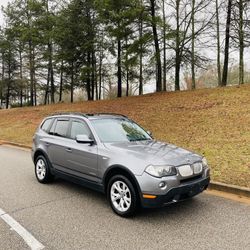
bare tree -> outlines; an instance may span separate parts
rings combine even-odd
[[[169,40],[168,48],[173,50],[175,55],[174,57],[175,75],[175,90],[180,90],[180,79],[181,67],[185,64],[191,65],[193,89],[195,86],[195,67],[202,67],[202,65],[207,63],[208,59],[204,55],[200,54],[198,50],[195,50],[195,47],[199,42],[201,45],[202,41],[198,38],[210,28],[211,22],[214,18],[214,14],[212,14],[207,11],[210,1],[206,0],[192,0],[192,2],[185,0],[172,0],[168,3],[172,10],[170,17],[171,23],[174,23],[173,27],[174,33],[174,43]]]

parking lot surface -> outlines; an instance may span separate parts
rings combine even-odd
[[[250,206],[245,204],[206,194],[202,194],[190,200],[159,209],[143,210],[134,218],[126,219],[116,216],[112,211],[103,195],[83,187],[58,179],[49,185],[40,184],[35,180],[34,169],[29,152],[15,148],[0,146],[0,208],[6,212],[48,249],[238,249],[250,249]],[[25,241],[0,218],[0,249],[29,249]]]

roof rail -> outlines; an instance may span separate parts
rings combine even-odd
[[[87,118],[88,117],[87,114],[78,112],[56,112],[58,113],[54,113],[49,116],[65,115],[74,115],[83,116]]]
[[[128,118],[126,115],[114,113],[110,113],[106,112],[108,113],[95,113],[91,115],[108,115],[121,116],[127,118]]]
[[[50,116],[68,115],[75,115],[82,116],[86,118],[90,117],[91,116],[106,115],[120,116],[125,118],[129,118],[128,117],[122,114],[112,113],[89,113],[73,112],[60,112],[52,114]]]

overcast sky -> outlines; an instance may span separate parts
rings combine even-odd
[[[6,6],[9,1],[10,0],[0,0],[0,3],[1,7],[4,6]],[[0,11],[0,23],[2,26],[3,22],[3,18],[2,11]]]
[[[246,69],[250,69],[250,48],[246,48],[248,49],[245,49],[245,53],[244,54],[245,58],[244,59],[245,63],[245,67]],[[3,7],[7,6],[8,2],[11,2],[11,0],[0,0],[0,6],[5,6]],[[230,57],[237,60],[238,58],[238,52],[233,52],[235,53],[231,53]],[[3,21],[3,15],[1,9],[0,10],[0,24],[1,26],[4,22]],[[211,54],[209,55],[214,54],[213,57],[216,54],[212,51],[211,50],[207,51],[207,53]]]

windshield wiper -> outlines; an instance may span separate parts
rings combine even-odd
[[[149,138],[137,138],[135,139],[130,139],[131,143],[133,141],[142,141],[153,140]]]

